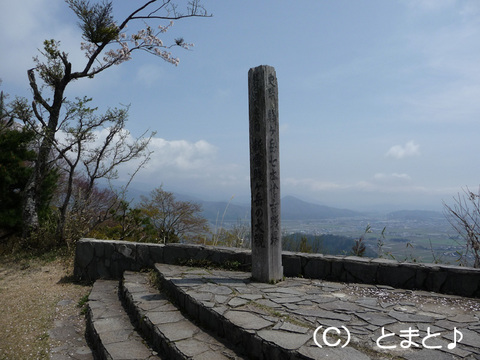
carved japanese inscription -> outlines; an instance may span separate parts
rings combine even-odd
[[[274,68],[270,66],[260,66],[250,70],[248,75],[249,83],[249,115],[250,149],[251,208],[252,244],[252,276],[255,280],[268,282],[281,280],[283,276],[283,270],[281,262],[280,184],[278,94],[278,86]]]

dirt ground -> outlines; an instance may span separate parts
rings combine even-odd
[[[72,269],[72,260],[64,258],[51,261],[39,260],[15,260],[11,258],[0,257],[0,360],[35,359],[90,359],[91,355],[84,339],[85,319],[81,307],[92,287],[76,284],[71,281]]]

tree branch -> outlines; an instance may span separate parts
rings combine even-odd
[[[43,98],[41,95],[41,93],[38,88],[35,77],[35,68],[27,70],[27,73],[30,85],[33,91],[34,97],[34,101],[39,102],[46,110],[50,112],[52,108],[51,107]]]

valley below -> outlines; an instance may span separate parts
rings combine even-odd
[[[443,213],[438,211],[405,210],[389,212],[365,213],[344,209],[338,209],[306,202],[291,196],[282,199],[282,237],[293,237],[298,240],[303,236],[307,237],[313,251],[323,253],[318,243],[323,241],[320,237],[330,235],[328,241],[342,241],[348,238],[353,242],[363,236],[363,241],[367,249],[365,256],[380,257],[403,261],[427,263],[437,263],[455,265],[472,265],[473,257],[465,255],[466,245],[462,237],[457,233]],[[221,227],[227,228],[242,227],[248,230],[250,221],[249,205],[244,205],[221,203],[205,203],[201,204],[207,209],[205,214],[209,220],[213,229]],[[342,249],[337,249],[334,255],[351,255],[351,245],[342,245]],[[284,250],[290,250],[288,246],[284,246]]]

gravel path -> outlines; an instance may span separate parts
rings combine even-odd
[[[65,259],[48,262],[37,260],[30,260],[14,261],[10,259],[0,258],[0,307],[2,314],[0,318],[0,360],[27,359],[68,359],[89,360],[93,358],[84,339],[85,320],[78,303],[91,291],[90,287],[75,284],[70,281],[72,269],[71,263]]]

